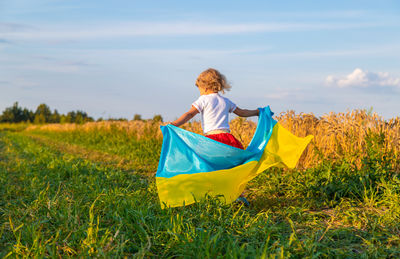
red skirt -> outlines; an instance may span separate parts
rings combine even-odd
[[[231,146],[241,149],[244,149],[242,145],[232,134],[228,133],[219,133],[221,134],[216,134],[206,135],[206,137]]]

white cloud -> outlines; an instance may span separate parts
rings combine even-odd
[[[391,77],[388,72],[375,72],[365,71],[357,67],[353,72],[344,77],[340,77],[329,75],[326,79],[326,85],[342,88],[372,88],[393,87],[400,88],[400,78]]]

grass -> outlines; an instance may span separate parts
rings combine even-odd
[[[327,258],[334,257],[353,258],[400,257],[400,181],[397,156],[386,148],[385,135],[369,132],[365,137],[365,152],[361,157],[361,167],[350,154],[334,160],[321,156],[319,163],[301,170],[270,169],[249,183],[246,193],[252,207],[246,208],[238,204],[226,205],[211,197],[201,202],[185,207],[162,210],[159,205],[154,179],[162,140],[149,131],[146,137],[139,138],[134,134],[116,128],[109,130],[91,130],[49,131],[40,129],[25,131],[25,127],[8,125],[0,130],[0,257],[127,257],[147,258],[151,257],[174,258]]]

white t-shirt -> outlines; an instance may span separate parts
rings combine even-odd
[[[202,120],[202,127],[205,134],[210,131],[215,130],[225,129],[229,130],[229,113],[233,112],[236,108],[236,105],[226,97],[221,96],[217,93],[212,93],[214,94],[201,95],[192,105],[200,112]]]

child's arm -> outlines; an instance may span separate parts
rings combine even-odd
[[[200,112],[193,106],[192,106],[190,110],[182,115],[181,117],[176,120],[170,123],[173,125],[178,127],[182,125],[188,121],[196,115],[196,114]]]
[[[259,115],[259,111],[258,109],[254,110],[240,109],[238,106],[233,112],[237,115],[241,117],[242,117],[258,116]]]

